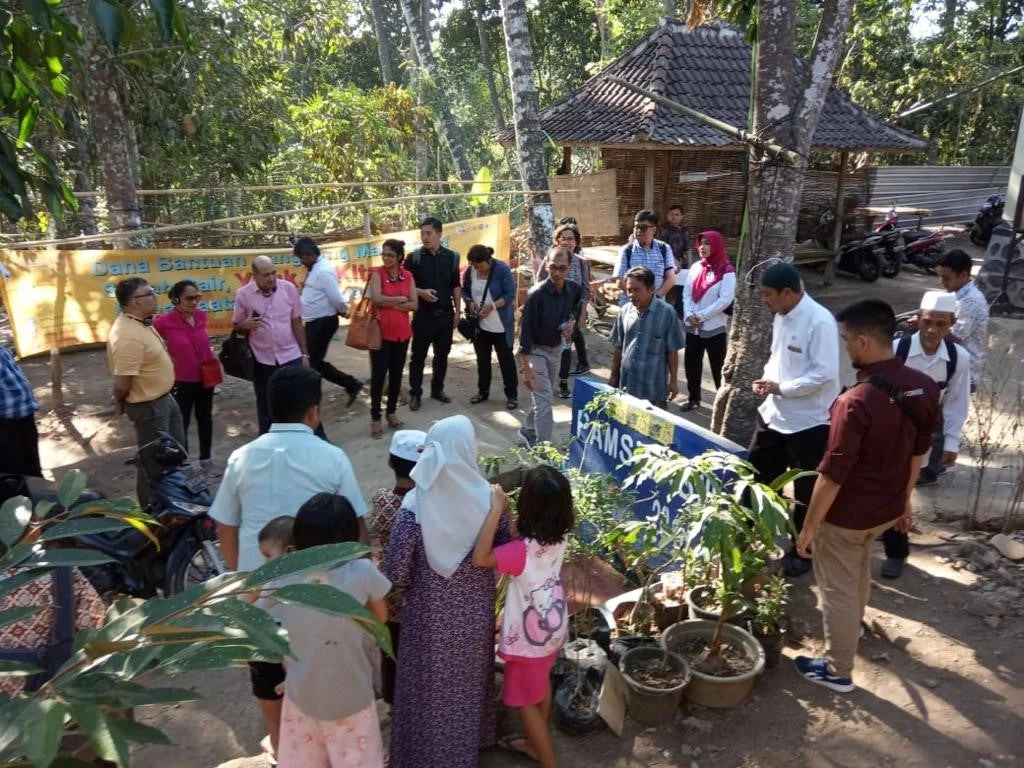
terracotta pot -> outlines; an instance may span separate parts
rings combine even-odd
[[[715,677],[691,669],[692,680],[683,693],[687,700],[699,705],[714,708],[730,708],[746,699],[766,664],[765,653],[760,643],[747,631],[737,626],[726,623],[722,628],[723,639],[733,646],[741,649],[753,663],[752,670],[730,677]],[[669,627],[661,637],[662,647],[678,654],[683,642],[692,638],[699,638],[710,642],[716,631],[716,622],[702,619],[690,619]]]

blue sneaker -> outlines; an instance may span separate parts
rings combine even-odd
[[[856,689],[850,678],[839,677],[830,673],[827,659],[798,656],[794,661],[797,671],[808,680],[840,693],[850,693]]]

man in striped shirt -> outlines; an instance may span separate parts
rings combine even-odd
[[[38,434],[34,418],[38,405],[31,386],[26,377],[6,348],[0,346],[0,472],[25,475],[41,476],[41,467],[38,446]]]

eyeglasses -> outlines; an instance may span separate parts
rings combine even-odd
[[[156,296],[156,292],[152,289],[151,289],[144,293],[134,295],[130,298],[135,299],[146,298]]]
[[[202,294],[193,294],[191,295],[183,296],[181,301],[190,302],[199,302],[202,298]]]

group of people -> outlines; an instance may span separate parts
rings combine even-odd
[[[487,482],[477,467],[477,444],[473,423],[461,414],[437,421],[428,432],[402,429],[394,432],[388,454],[395,486],[378,490],[367,505],[345,452],[314,434],[320,420],[321,376],[307,368],[291,366],[272,373],[267,393],[273,420],[269,431],[231,454],[210,513],[217,525],[222,554],[231,569],[250,570],[283,553],[319,544],[352,541],[374,544],[372,560],[360,559],[313,578],[345,590],[389,627],[395,656],[387,657],[349,620],[274,602],[272,589],[291,582],[273,583],[260,601],[288,632],[292,654],[279,662],[255,662],[250,665],[251,685],[270,733],[265,746],[285,768],[325,765],[382,766],[385,760],[375,702],[378,694],[392,705],[389,766],[476,766],[479,751],[496,744],[494,695],[496,573],[510,576],[498,653],[504,664],[504,703],[521,711],[525,736],[501,744],[527,754],[546,766],[556,765],[548,727],[551,667],[568,631],[567,602],[559,577],[567,537],[574,524],[572,494],[566,477],[550,466],[528,471],[513,516],[502,489]]]

